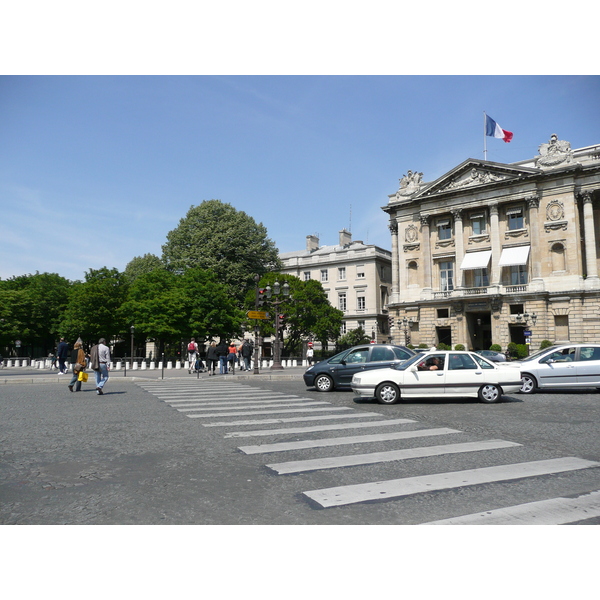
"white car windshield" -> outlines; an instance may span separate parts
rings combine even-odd
[[[412,365],[416,363],[423,357],[423,353],[419,353],[402,363],[397,364],[390,367],[400,371],[401,371],[405,370]]]
[[[525,362],[533,360],[538,358],[542,355],[554,350],[556,350],[557,346],[551,346],[537,351],[527,357],[522,359],[522,362]]]

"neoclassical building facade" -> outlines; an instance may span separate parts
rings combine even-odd
[[[314,235],[306,235],[306,249],[279,254],[283,266],[281,273],[293,275],[305,281],[312,279],[320,281],[331,305],[344,312],[341,334],[360,327],[375,341],[388,341],[390,337],[387,308],[392,281],[391,268],[392,263],[390,251],[358,240],[354,241],[350,232],[344,229],[339,232],[339,245],[321,245],[318,237]]]
[[[531,159],[509,164],[469,159],[434,181],[422,182],[423,174],[410,171],[400,181],[400,186],[383,209],[389,216],[392,245],[392,286],[388,308],[397,323],[391,334],[395,342],[432,345],[442,342],[453,346],[459,343],[474,349],[487,349],[493,342],[505,349],[509,342],[530,343],[532,351],[544,341],[600,342],[600,281],[599,277],[600,205],[600,145],[571,150],[570,143],[552,135],[550,141],[540,145],[538,155]]]

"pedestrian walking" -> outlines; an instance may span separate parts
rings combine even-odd
[[[235,374],[235,365],[237,357],[237,348],[231,341],[228,348],[228,353],[227,360],[229,368]]]
[[[91,368],[95,371],[96,389],[96,393],[99,395],[103,395],[103,389],[109,377],[110,363],[111,363],[110,350],[106,344],[105,338],[100,338],[98,344],[92,347],[90,351]]]
[[[189,373],[191,374],[192,370],[195,370],[195,364],[197,356],[198,350],[198,345],[195,340],[195,338],[191,338],[191,340],[188,344],[188,363]]]
[[[228,370],[227,369],[227,358],[229,351],[229,346],[225,341],[221,341],[216,347],[216,351],[219,358],[219,364],[220,374],[227,374]]]
[[[210,344],[207,351],[207,361],[209,376],[214,376],[217,363],[219,362],[219,357],[216,350],[216,344],[213,340]]]
[[[81,342],[77,341],[74,345],[74,349],[71,351],[70,362],[72,366],[72,371],[73,373],[72,378],[68,386],[69,392],[80,392],[82,383],[79,379],[79,374],[85,371],[86,363],[86,357]],[[75,391],[73,388],[75,385]]]
[[[253,349],[247,339],[245,339],[242,344],[240,351],[243,361],[245,370],[249,371],[251,367],[250,362],[253,353]]]
[[[308,365],[308,366],[312,366],[314,355],[314,349],[311,347],[310,346],[307,350],[306,354]]]
[[[65,363],[69,356],[69,349],[68,344],[62,336],[59,343],[57,347],[57,356],[59,363],[59,375],[67,373],[67,368]]]

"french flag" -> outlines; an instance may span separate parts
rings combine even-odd
[[[511,141],[513,137],[513,133],[509,131],[503,129],[492,119],[486,114],[485,117],[485,122],[486,136],[502,139],[507,143]]]

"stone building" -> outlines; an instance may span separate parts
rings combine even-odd
[[[331,304],[344,313],[341,335],[360,326],[367,335],[378,341],[388,341],[390,337],[387,309],[392,282],[391,266],[392,266],[391,252],[374,245],[365,244],[361,241],[352,241],[351,233],[345,230],[339,231],[339,244],[320,246],[318,237],[314,235],[306,236],[306,250],[283,253],[279,256],[283,264],[282,273],[294,275],[302,280],[316,279],[321,282]]]
[[[383,209],[389,215],[392,240],[392,288],[388,307],[398,326],[392,331],[395,342],[463,344],[468,348],[487,349],[493,342],[505,349],[509,342],[530,343],[532,350],[539,348],[541,340],[589,342],[600,342],[600,282],[599,278],[600,200],[600,145],[572,150],[569,143],[553,135],[549,142],[540,145],[538,155],[532,159],[509,164],[469,159],[434,181],[422,182],[423,174],[410,171],[400,181],[400,186]]]

